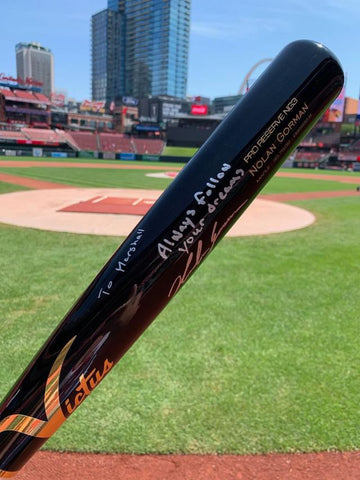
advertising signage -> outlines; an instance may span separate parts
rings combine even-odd
[[[94,101],[84,100],[81,105],[80,107],[80,111],[87,111],[97,113],[105,113],[105,101]]]
[[[139,100],[136,98],[128,96],[124,96],[123,95],[122,100],[123,105],[132,106],[138,106]]]
[[[345,104],[345,88],[343,88],[339,95],[328,109],[324,113],[322,121],[327,122],[332,122],[336,123],[344,121],[343,120],[343,116]]]
[[[165,118],[175,118],[181,116],[183,106],[181,103],[163,102],[162,105],[162,117]]]
[[[191,105],[191,114],[194,115],[207,115],[208,113],[208,105]]]
[[[139,124],[135,126],[135,130],[139,131],[150,132],[156,132],[160,130],[160,128],[159,126],[151,125],[145,125]]]
[[[53,93],[55,92],[51,93],[50,100],[52,105],[58,107],[64,107],[64,106],[66,102],[66,98],[64,94],[60,93]]]
[[[18,85],[30,87],[33,86],[38,87],[42,87],[43,83],[39,81],[37,81],[29,77],[25,78],[27,79],[22,79],[21,77],[13,78],[15,77],[5,75],[4,73],[0,73],[0,82],[4,83],[8,83],[15,86]]]

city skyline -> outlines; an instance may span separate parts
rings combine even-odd
[[[192,0],[189,65],[187,94],[213,97],[236,94],[246,74],[255,63],[263,58],[272,58],[288,43],[299,38],[308,38],[322,42],[338,56],[346,74],[346,96],[358,98],[360,81],[360,64],[356,59],[357,29],[360,18],[360,3],[354,0],[345,0],[338,2],[331,0],[320,0],[316,2],[293,0],[276,0],[270,4],[261,0],[245,1],[228,0],[220,4],[214,0]],[[6,75],[16,76],[15,45],[20,42],[39,42],[52,50],[55,60],[55,87],[66,90],[69,96],[80,101],[91,97],[90,40],[90,29],[91,15],[107,7],[106,0],[79,0],[75,3],[68,0],[53,4],[44,0],[38,0],[35,7],[24,0],[17,0],[3,7],[2,47],[0,51],[0,71]],[[260,73],[259,69],[254,74],[254,78]]]

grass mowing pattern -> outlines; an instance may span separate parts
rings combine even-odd
[[[164,311],[102,383],[47,444],[47,448],[66,450],[129,452],[204,452],[233,453],[283,451],[346,450],[360,448],[359,417],[359,371],[360,353],[358,342],[358,271],[360,218],[358,197],[297,202],[317,214],[317,222],[307,229],[282,234],[223,240]],[[0,303],[3,333],[0,339],[1,364],[0,377],[1,394],[5,394],[37,350],[118,245],[119,240],[112,238],[44,232],[1,225],[0,230],[0,264],[3,275]]]
[[[90,169],[57,167],[32,167],[30,168],[0,168],[0,172],[13,174],[39,180],[53,181],[53,182],[82,187],[120,188],[135,188],[158,189],[165,189],[170,183],[172,179],[162,178],[147,177],[145,173],[157,173],[153,170],[142,170],[100,169]]]
[[[171,162],[149,161],[134,161],[87,158],[54,158],[50,157],[10,156],[0,156],[0,161],[12,161],[31,162],[38,161],[46,163],[49,162],[57,163],[61,162],[65,166],[70,163],[82,163],[97,164],[101,163],[117,165],[152,165],[168,167],[172,167],[176,166],[180,168],[184,166],[184,162],[181,161],[181,157],[186,156],[192,156],[197,152],[198,148],[174,147],[166,147],[164,155],[179,156],[179,163]],[[290,168],[281,168],[280,172],[305,173],[320,175],[360,176],[360,172],[351,172],[340,170],[329,170],[300,168],[296,169]]]
[[[1,167],[0,172],[7,173],[44,181],[49,181],[82,187],[130,188],[165,189],[170,183],[172,179],[149,177],[145,175],[157,172],[152,170],[110,169],[90,169],[58,167]],[[355,184],[344,183],[337,181],[280,177],[274,177],[271,181],[264,189],[261,193],[280,193],[303,192],[322,191],[345,190],[355,190]],[[168,170],[164,166],[164,171]]]

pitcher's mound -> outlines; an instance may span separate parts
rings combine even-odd
[[[28,227],[54,231],[104,235],[127,236],[162,192],[151,190],[110,189],[96,188],[67,188],[62,189],[27,191],[0,195],[0,222],[23,227]],[[228,233],[228,236],[236,236],[259,235],[289,231],[307,227],[315,221],[314,215],[304,209],[277,202],[257,198]]]

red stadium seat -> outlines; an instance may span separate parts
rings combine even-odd
[[[164,143],[162,140],[154,139],[147,139],[135,138],[134,136],[133,140],[134,146],[135,144],[136,153],[141,154],[150,154],[157,155],[161,154],[162,151],[164,147]]]
[[[62,143],[66,143],[71,146],[74,150],[81,150],[81,149],[70,133],[60,129],[55,129],[55,131],[60,139],[61,144]]]
[[[314,152],[298,150],[296,153],[295,158],[296,161],[319,161],[320,159],[324,154],[324,152]]]
[[[69,134],[72,139],[78,146],[81,150],[96,151],[100,150],[99,149],[97,138],[96,134],[91,132],[69,132]]]
[[[26,140],[26,138],[22,132],[23,131],[12,131],[0,130],[0,139],[9,140]]]
[[[30,103],[39,103],[39,100],[34,96],[32,92],[27,91],[23,90],[14,90],[14,92],[17,98],[24,100]]]
[[[38,93],[34,93],[34,95],[39,101],[39,103],[46,104],[46,105],[50,105],[51,103],[49,99],[44,94]]]
[[[10,90],[4,89],[0,89],[0,94],[4,95],[6,99],[11,99],[16,100],[17,98],[15,94]]]
[[[135,151],[130,138],[124,134],[114,133],[100,133],[99,136],[101,151],[105,151],[118,153],[122,152],[129,153],[134,153]]]
[[[59,144],[61,140],[55,131],[51,130],[32,128],[23,128],[22,131],[25,137],[29,140],[33,142],[40,142],[46,144]]]

